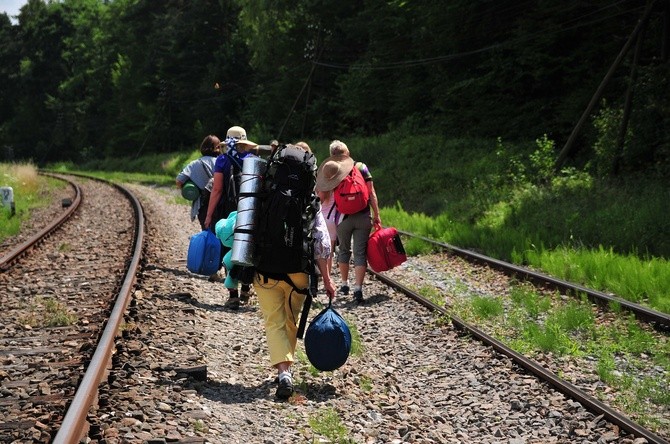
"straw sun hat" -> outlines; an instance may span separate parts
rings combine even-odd
[[[245,129],[239,126],[234,126],[229,128],[227,132],[227,138],[233,138],[237,139],[237,144],[240,144],[254,147],[258,145],[258,144],[247,139],[247,135]]]
[[[348,155],[341,154],[331,156],[324,160],[317,172],[316,187],[316,191],[329,191],[335,188],[351,171],[354,166],[354,160]]]

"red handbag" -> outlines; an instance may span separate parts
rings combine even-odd
[[[390,227],[384,228],[380,225],[375,225],[375,229],[370,236],[367,246],[367,258],[370,268],[377,273],[389,270],[405,262],[407,258],[400,236],[396,228]]]

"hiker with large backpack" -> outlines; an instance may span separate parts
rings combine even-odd
[[[350,157],[348,148],[345,143],[335,139],[330,145],[331,156],[324,160],[318,171],[316,187],[317,191],[333,191],[333,196],[336,208],[342,215],[337,228],[337,238],[339,246],[337,262],[342,282],[339,292],[346,296],[350,292],[349,281],[349,273],[353,239],[353,253],[354,275],[353,292],[354,300],[358,303],[363,303],[363,295],[362,290],[367,268],[367,244],[373,224],[381,227],[381,222],[377,198],[371,173],[366,165],[361,162],[356,162]]]
[[[253,246],[254,284],[264,321],[271,365],[277,370],[277,399],[289,399],[294,390],[291,366],[294,361],[298,336],[302,337],[308,312],[317,284],[316,268],[321,274],[326,293],[330,301],[335,296],[335,289],[327,270],[326,260],[331,254],[329,234],[314,190],[316,178],[316,160],[306,144],[280,145],[273,151],[262,174],[257,175],[263,181],[260,193],[241,194],[238,218],[245,198],[258,198],[254,230],[248,230],[236,227],[236,234],[254,233]],[[236,256],[236,246],[234,242],[232,256]],[[242,243],[242,248],[248,247],[249,243]]]
[[[223,145],[224,152],[218,156],[215,162],[207,211],[204,224],[205,228],[214,229],[217,222],[222,219],[227,218],[229,214],[237,209],[238,197],[243,159],[252,155],[258,144],[247,139],[246,131],[241,126],[234,126],[228,129]],[[248,283],[242,282],[241,291],[236,288],[229,288],[229,297],[224,306],[229,309],[234,310],[239,309],[240,305],[248,303],[250,295],[250,287]],[[224,246],[222,254],[226,254],[229,248]],[[231,269],[226,271],[230,273]]]

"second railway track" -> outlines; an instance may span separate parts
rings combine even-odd
[[[129,201],[111,185],[79,178],[84,197],[82,204],[68,221],[11,264],[0,276],[0,302],[2,309],[0,331],[0,356],[2,360],[0,408],[0,442],[52,442],[60,428],[64,417],[108,319],[110,311],[125,272],[134,242],[135,218]],[[51,217],[44,226],[49,225],[57,217]]]

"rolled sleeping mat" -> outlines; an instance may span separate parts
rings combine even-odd
[[[231,259],[233,264],[244,266],[254,266],[254,237],[253,237],[257,219],[256,214],[259,202],[259,196],[262,186],[262,175],[265,171],[268,160],[258,157],[246,157],[243,162],[239,196],[237,211],[237,219],[235,225]]]

